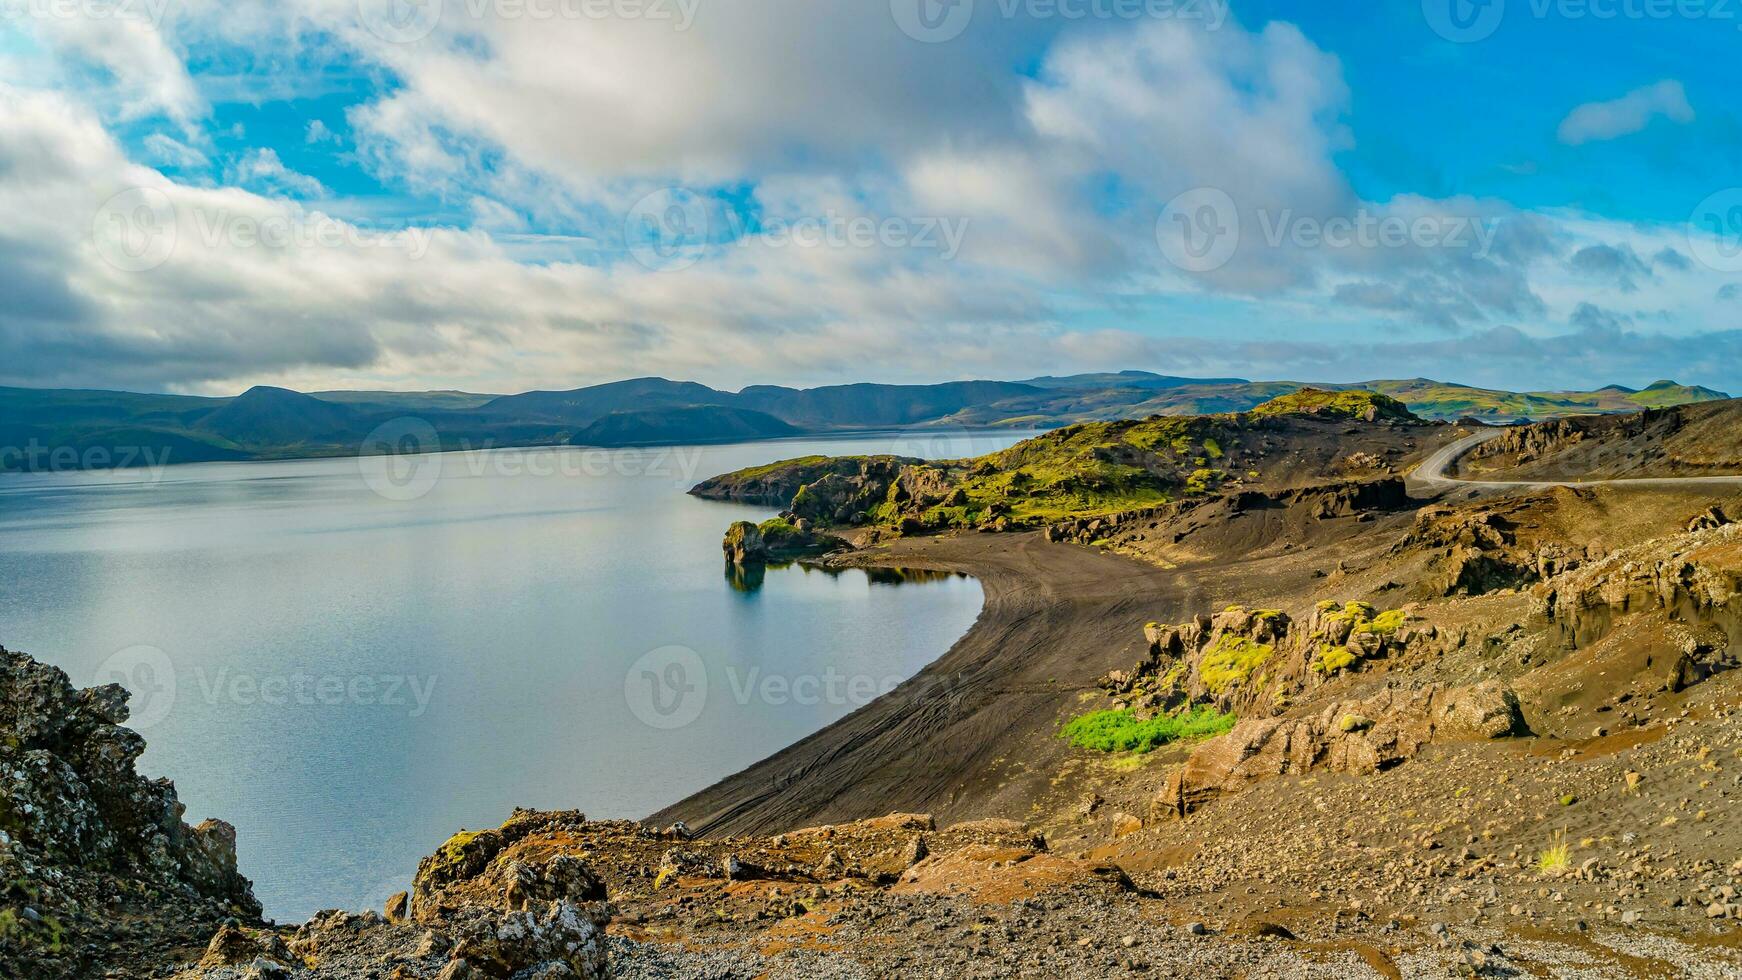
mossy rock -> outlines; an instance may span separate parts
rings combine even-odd
[[[1205,689],[1219,696],[1246,685],[1254,673],[1269,663],[1275,652],[1275,646],[1257,643],[1249,639],[1225,633],[1206,651],[1199,662],[1198,676]]]
[[[1365,390],[1329,391],[1313,388],[1304,388],[1296,392],[1276,398],[1255,408],[1251,414],[1260,419],[1287,416],[1303,416],[1375,422],[1383,420],[1413,422],[1420,421],[1403,402],[1386,395]]]

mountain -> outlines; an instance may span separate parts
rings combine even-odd
[[[756,385],[734,393],[691,382],[643,378],[566,391],[540,391],[501,396],[455,392],[326,392],[310,395],[273,387],[259,387],[232,398],[73,390],[0,388],[0,470],[84,469],[223,460],[353,455],[378,426],[412,416],[434,428],[445,450],[577,444],[613,445],[724,441],[871,430],[993,428],[1031,430],[1124,419],[1238,413],[1309,387],[1327,391],[1371,390],[1396,398],[1422,419],[1451,421],[1469,416],[1499,423],[1625,412],[1726,399],[1722,392],[1662,380],[1642,390],[1612,386],[1589,392],[1508,392],[1424,379],[1370,381],[1357,385],[1185,378],[1129,371],[1031,379],[1027,382],[967,381],[930,385],[856,384],[807,389]]]
[[[346,405],[368,412],[447,410],[461,411],[477,409],[503,396],[496,394],[480,394],[456,391],[406,392],[376,391],[325,391],[310,393],[312,397],[329,402]]]
[[[590,447],[652,446],[752,441],[798,435],[802,430],[773,416],[745,409],[700,406],[613,413],[590,424],[570,440],[570,445]]]
[[[1364,388],[1381,392],[1408,403],[1413,411],[1425,417],[1447,420],[1470,416],[1490,421],[1536,420],[1573,415],[1627,413],[1636,410],[1727,399],[1729,395],[1707,388],[1684,386],[1672,381],[1660,381],[1641,392],[1616,385],[1589,392],[1508,392],[1421,379],[1404,381],[1373,381],[1345,387]]]
[[[728,406],[736,401],[736,396],[691,382],[674,382],[661,378],[642,378],[562,392],[540,391],[498,398],[482,406],[481,413],[490,416],[550,419],[585,424],[615,412],[660,407],[688,407],[702,405]]]
[[[804,390],[762,386],[746,388],[739,397],[743,406],[773,414],[804,426],[881,427],[913,425],[933,421],[975,405],[1042,393],[1037,387],[1009,382],[970,381],[924,386],[903,386],[860,384]]]
[[[1029,379],[1020,383],[1034,387],[1054,389],[1078,389],[1125,388],[1163,389],[1203,385],[1239,385],[1250,384],[1248,380],[1235,378],[1203,379],[1167,376],[1142,371],[1123,371],[1112,373],[1099,373]]]
[[[203,418],[195,426],[195,430],[219,436],[237,445],[250,446],[289,446],[347,440],[356,428],[358,417],[350,408],[282,388],[254,387]]]

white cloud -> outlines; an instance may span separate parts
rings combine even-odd
[[[268,148],[257,148],[246,153],[226,168],[226,178],[232,184],[251,187],[269,194],[308,198],[325,196],[326,190],[319,180],[286,167],[275,150]]]
[[[1633,91],[1620,98],[1610,101],[1589,103],[1578,106],[1560,124],[1558,135],[1561,142],[1570,145],[1615,139],[1642,131],[1655,119],[1661,117],[1683,125],[1694,121],[1695,113],[1688,100],[1683,83],[1675,80],[1666,80]]]
[[[204,152],[161,133],[152,133],[144,139],[143,144],[152,162],[172,167],[183,168],[204,167],[210,163]]]
[[[120,120],[131,120],[161,114],[191,133],[197,120],[209,111],[180,57],[160,28],[160,19],[112,11],[102,15],[80,14],[75,4],[66,15],[49,14],[7,19],[30,25],[49,49],[59,54],[70,68],[96,72],[87,82],[93,90],[101,92],[109,113]],[[151,4],[141,4],[138,10],[156,9]]]
[[[1358,380],[1363,373],[1421,373],[1472,353],[1471,336],[1495,347],[1494,370],[1526,373],[1587,303],[1617,318],[1607,337],[1686,351],[1693,328],[1648,333],[1638,324],[1703,324],[1720,309],[1721,276],[1685,260],[1686,235],[1470,198],[1361,201],[1337,165],[1349,97],[1338,61],[1289,25],[1209,31],[1173,21],[1067,34],[1031,52],[1033,38],[978,37],[949,45],[917,45],[895,30],[883,8],[780,0],[723,0],[705,5],[690,33],[639,22],[497,22],[450,16],[426,42],[389,46],[357,25],[355,0],[303,0],[255,17],[192,0],[187,28],[283,45],[340,35],[394,80],[348,115],[360,159],[392,187],[432,195],[465,217],[468,228],[414,228],[394,239],[320,213],[327,190],[265,145],[229,163],[223,188],[178,183],[129,159],[90,107],[69,96],[0,88],[0,206],[16,217],[0,234],[0,291],[16,300],[0,313],[0,365],[31,365],[27,382],[233,389],[249,384],[550,388],[658,372],[724,385],[1020,375],[1123,366],[1165,366],[1211,373]],[[693,267],[661,274],[635,264],[621,241],[630,206],[650,190],[681,182],[695,185],[724,224]],[[1167,199],[1205,185],[1234,197],[1246,230],[1240,252],[1222,269],[1189,274],[1164,263],[1155,225]],[[960,256],[886,245],[800,248],[757,233],[758,225],[819,217],[966,221]],[[171,201],[178,244],[162,266],[131,273],[106,262],[92,223],[113,192],[143,185]],[[1264,220],[1333,221],[1355,217],[1480,226],[1487,237],[1461,245],[1335,248],[1264,241]],[[1643,362],[1650,352],[1594,350],[1580,370]],[[332,132],[312,125],[281,148],[292,158]],[[152,163],[205,144],[148,140]],[[1627,277],[1601,275],[1605,253],[1634,258]]]

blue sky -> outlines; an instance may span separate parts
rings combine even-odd
[[[1742,38],[1742,6],[1626,0],[1442,0],[1366,5],[1190,0],[874,0],[849,6],[783,0],[321,0],[239,6],[197,0],[6,0],[0,11],[0,205],[18,217],[0,233],[0,286],[17,298],[0,316],[0,383],[225,392],[264,382],[303,387],[531,389],[659,373],[717,384],[925,381],[1116,369],[1336,381],[1421,375],[1522,389],[1642,384],[1667,376],[1742,392],[1742,125],[1724,76]]]

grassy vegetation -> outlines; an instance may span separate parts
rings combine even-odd
[[[781,461],[739,471],[733,475],[746,481],[765,478],[789,469],[821,467],[839,460],[819,455],[813,455],[804,457]],[[855,457],[842,457],[841,459],[858,459]]]
[[[1122,752],[1146,753],[1173,742],[1214,737],[1232,729],[1236,721],[1235,716],[1218,712],[1210,708],[1199,708],[1175,714],[1165,714],[1143,721],[1130,710],[1112,710],[1098,711],[1076,718],[1065,725],[1059,735],[1078,747],[1107,753]]]
[[[944,479],[955,488],[952,498],[927,510],[920,518],[930,527],[973,526],[993,513],[1019,523],[1049,523],[1075,517],[1096,516],[1163,504],[1184,495],[1206,492],[1224,480],[1225,475],[1204,465],[1227,454],[1224,447],[1238,437],[1232,418],[1158,417],[1144,420],[1095,423],[1068,427],[1040,436],[999,453],[942,470]],[[880,516],[892,517],[898,506]]]
[[[1569,415],[1632,411],[1641,408],[1662,408],[1723,398],[1723,393],[1700,387],[1682,385],[1672,381],[1661,381],[1637,393],[1612,387],[1590,392],[1513,392],[1487,389],[1417,379],[1405,381],[1384,381],[1365,383],[1366,387],[1399,399],[1418,415],[1440,419],[1453,419],[1469,416],[1498,419],[1563,417]]]
[[[1354,419],[1370,417],[1381,419],[1409,420],[1414,418],[1408,407],[1396,399],[1377,392],[1362,390],[1329,391],[1311,388],[1304,388],[1296,392],[1279,397],[1254,409],[1252,414],[1259,418],[1306,414]]]
[[[1571,868],[1571,848],[1564,839],[1564,834],[1558,834],[1555,843],[1539,854],[1536,867],[1539,872],[1545,874],[1556,874]]]

